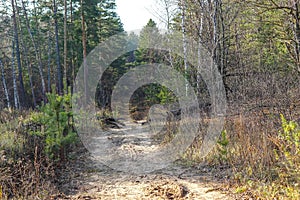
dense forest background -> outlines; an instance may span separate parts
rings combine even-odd
[[[213,0],[157,0],[158,9],[155,11],[166,29],[165,33],[160,32],[157,23],[151,18],[139,34],[124,32],[122,23],[116,12],[115,0],[39,0],[31,1],[17,0],[1,1],[0,3],[0,105],[1,113],[0,122],[5,125],[17,119],[16,125],[6,127],[4,133],[23,134],[34,121],[44,132],[39,140],[31,140],[33,147],[45,148],[45,154],[60,161],[64,160],[66,149],[62,147],[75,139],[73,127],[58,129],[48,124],[52,119],[52,112],[63,113],[63,119],[54,118],[55,123],[70,126],[72,115],[70,102],[74,81],[79,68],[86,60],[88,54],[100,43],[112,36],[121,32],[141,43],[147,43],[148,27],[161,37],[179,30],[184,38],[190,37],[206,48],[218,68],[225,86],[228,108],[226,123],[214,155],[205,160],[209,163],[231,166],[234,170],[233,181],[255,188],[254,181],[268,183],[256,193],[268,199],[268,195],[282,195],[287,198],[299,198],[299,144],[300,132],[296,122],[300,123],[300,89],[299,85],[300,71],[300,2],[296,0]],[[129,70],[140,65],[150,63],[165,63],[183,73],[195,90],[199,99],[199,107],[205,111],[210,109],[209,94],[197,66],[193,66],[183,57],[152,49],[138,49],[124,55],[113,62],[105,72],[97,87],[96,101],[99,108],[110,111],[111,94],[117,81]],[[171,90],[156,84],[152,84],[143,87],[136,91],[132,99],[131,113],[135,119],[142,119],[151,105],[159,103],[177,102]],[[183,157],[187,160],[194,162],[203,161],[197,155],[200,143],[196,141]],[[40,121],[36,110],[48,114],[50,119]],[[55,132],[60,140],[52,140],[46,135]],[[19,147],[15,148],[4,146],[3,149],[11,149],[10,152],[20,151]],[[11,184],[3,179],[3,191]],[[28,147],[29,154],[34,157],[35,153]],[[183,40],[183,53],[187,54]],[[21,121],[28,115],[28,121]],[[29,127],[31,133],[37,130]],[[33,117],[26,112],[35,113]],[[12,153],[15,157],[22,154]],[[37,145],[39,141],[44,145]],[[273,182],[279,185],[274,187]]]
[[[297,93],[300,69],[299,58],[299,24],[298,1],[283,2],[269,1],[188,1],[181,2],[168,1],[160,1],[160,17],[165,23],[168,31],[177,30],[191,37],[207,48],[211,54],[223,78],[229,102],[239,103],[252,102],[261,106],[271,106],[277,103],[286,106],[291,106],[296,98],[289,98]],[[45,94],[53,89],[51,85],[55,85],[55,90],[60,94],[66,93],[68,87],[72,86],[77,72],[83,61],[90,51],[107,38],[123,31],[122,24],[115,11],[115,1],[15,1],[7,2],[2,0],[1,5],[1,89],[1,107],[29,108],[40,104],[46,100]],[[168,60],[162,55],[155,60],[157,54],[137,50],[121,58],[113,64],[114,72],[104,82],[108,86],[131,66],[136,66],[144,62],[165,62],[180,70],[186,71],[190,83],[200,92],[202,86],[196,66],[188,67],[186,62],[182,59]],[[98,92],[101,105],[109,104],[109,93],[107,87]],[[130,33],[132,37],[146,41],[147,33],[142,32],[140,36]],[[147,26],[156,27],[156,23],[150,20]]]

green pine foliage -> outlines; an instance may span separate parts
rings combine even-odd
[[[71,107],[71,95],[70,93],[62,95],[63,96],[53,93],[47,93],[48,103],[40,107],[39,112],[33,112],[30,116],[25,123],[37,124],[41,127],[39,129],[31,130],[30,134],[43,138],[43,140],[45,147],[45,154],[50,158],[56,160],[58,159],[61,160],[65,159],[66,155],[66,151],[69,146],[77,142],[77,135],[74,129],[73,119],[73,115]]]
[[[228,157],[228,147],[229,141],[226,130],[223,130],[221,133],[220,139],[217,142],[218,158],[218,159],[221,164],[227,161]]]

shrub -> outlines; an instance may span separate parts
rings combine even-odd
[[[223,130],[221,133],[220,139],[217,142],[217,148],[218,152],[217,157],[220,164],[223,164],[227,162],[228,156],[228,146],[229,142],[226,130]]]
[[[297,123],[293,121],[289,121],[289,122],[285,119],[283,115],[281,115],[282,126],[282,130],[278,134],[277,138],[273,139],[273,141],[277,147],[274,151],[276,158],[277,163],[276,164],[276,170],[278,174],[278,178],[279,178],[281,182],[288,184],[299,184],[300,180],[300,129]]]
[[[30,121],[29,118],[31,110],[22,111],[14,110],[9,111],[5,110],[0,112],[5,114],[5,118],[0,124],[0,199],[46,199],[45,195],[51,194],[51,193],[56,191],[54,186],[55,172],[53,163],[48,158],[44,156],[44,141],[40,136],[29,134],[29,129],[34,130],[40,130],[40,125],[36,123],[31,123],[25,124],[25,121]],[[33,115],[37,115],[36,111]]]
[[[274,143],[274,148],[273,150],[275,159],[272,165],[270,174],[274,175],[271,180],[265,181],[267,182],[263,184],[259,184],[255,187],[257,195],[258,196],[264,199],[300,199],[300,194],[299,189],[300,185],[300,130],[299,126],[296,122],[292,121],[287,121],[283,115],[281,115],[281,129],[276,136],[270,137],[270,140]]]
[[[64,161],[66,154],[66,148],[77,141],[77,135],[74,130],[73,121],[73,115],[71,107],[71,93],[60,96],[59,94],[52,93],[47,94],[48,103],[40,107],[40,112],[33,112],[25,123],[34,124],[36,125],[34,126],[31,125],[30,129],[30,134],[43,138],[44,143],[45,147],[45,152],[48,157],[55,160],[59,159]],[[32,127],[36,127],[40,127],[32,129]]]

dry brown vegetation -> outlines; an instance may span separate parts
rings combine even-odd
[[[202,142],[195,142],[190,148],[184,156],[185,161],[191,161],[192,165],[203,161],[213,166],[220,166],[224,165],[230,167],[231,171],[228,175],[230,178],[232,186],[236,188],[236,192],[245,194],[250,192],[252,196],[258,199],[298,199],[300,194],[299,175],[299,166],[300,162],[299,151],[299,127],[295,130],[294,144],[289,143],[290,138],[283,139],[280,134],[286,132],[281,117],[284,116],[287,120],[287,122],[292,121],[299,125],[300,119],[300,113],[299,98],[289,99],[290,103],[281,103],[274,106],[259,106],[252,106],[246,105],[238,107],[229,107],[229,112],[224,127],[227,143],[224,145],[218,144],[212,152],[204,159],[197,156],[197,152]],[[285,155],[280,158],[276,152],[280,152]]]

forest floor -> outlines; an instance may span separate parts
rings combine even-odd
[[[210,199],[214,200],[221,199],[239,199],[244,198],[236,195],[230,185],[228,176],[232,175],[230,167],[224,166],[213,167],[205,164],[199,165],[189,166],[183,163],[176,162],[165,168],[142,174],[137,174],[115,170],[99,162],[99,160],[90,153],[86,151],[81,151],[76,157],[73,162],[67,165],[68,167],[64,169],[59,179],[59,190],[64,194],[53,196],[53,199],[83,199],[87,200],[92,199],[168,199]],[[121,141],[126,141],[129,136],[125,136]],[[139,145],[148,145],[143,142],[139,142]],[[118,136],[114,138],[120,138],[120,134]]]

